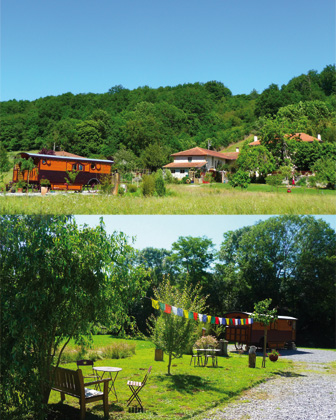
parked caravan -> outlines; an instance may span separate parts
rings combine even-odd
[[[269,325],[267,329],[267,347],[280,349],[283,348],[295,348],[296,334],[296,324],[297,318],[286,316],[278,316],[276,320]],[[262,348],[264,341],[264,326],[259,322],[254,322],[250,325],[231,325],[225,328],[225,339],[236,344],[236,349],[242,349],[244,345],[248,348],[252,345]],[[241,319],[251,318],[252,314],[247,312],[237,312],[239,311],[226,313],[223,317]]]
[[[82,157],[63,152],[55,152],[59,154],[52,155],[29,153],[20,153],[17,157],[24,159],[32,159],[35,165],[28,175],[28,170],[22,171],[20,163],[14,161],[13,178],[13,182],[17,182],[21,180],[27,182],[29,177],[29,184],[41,186],[41,180],[49,180],[51,190],[73,190],[81,191],[84,185],[91,186],[99,183],[102,176],[111,174],[112,160],[92,159]],[[69,184],[65,180],[69,178],[66,172],[74,172],[78,172],[74,182]]]

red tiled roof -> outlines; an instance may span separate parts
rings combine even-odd
[[[163,166],[165,168],[200,168],[206,165],[206,161],[199,161],[197,162],[173,162]]]
[[[289,137],[291,139],[302,140],[300,141],[309,142],[317,141],[321,142],[321,140],[317,138],[304,133],[297,133]]]
[[[313,137],[305,133],[297,133],[291,136],[287,136],[290,138],[288,139],[293,139],[300,140],[306,142],[310,142],[317,141],[321,142],[321,140],[315,137]],[[249,142],[249,146],[256,146],[261,144],[259,139],[250,143]]]
[[[234,160],[237,159],[238,155],[239,152],[231,152],[223,153],[197,147],[190,149],[180,152],[172,154],[171,156],[207,156],[218,157],[218,158]]]

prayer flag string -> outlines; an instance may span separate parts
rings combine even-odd
[[[253,324],[253,318],[247,318],[243,319],[235,318],[228,318],[213,316],[202,314],[195,312],[190,311],[163,303],[153,299],[151,299],[153,308],[160,310],[168,314],[172,314],[189,319],[205,323],[209,323],[215,325],[233,326],[234,325],[249,325]]]

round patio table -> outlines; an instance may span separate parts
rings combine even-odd
[[[119,372],[122,371],[122,368],[115,367],[111,367],[97,366],[98,367],[93,367],[93,370],[97,372],[97,374],[102,380],[105,374],[106,373],[111,379],[111,384],[109,388],[109,393],[112,391],[116,398],[116,402],[118,399],[114,384]]]

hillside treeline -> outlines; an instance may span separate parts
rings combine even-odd
[[[58,96],[49,96],[32,101],[12,100],[1,103],[0,138],[5,148],[10,151],[42,149],[43,148],[64,150],[88,157],[106,157],[113,156],[119,151],[125,151],[132,154],[137,158],[156,155],[159,161],[166,162],[171,153],[198,146],[207,148],[210,142],[212,148],[217,150],[242,139],[249,134],[265,135],[263,130],[280,115],[281,122],[289,120],[291,130],[298,131],[313,135],[321,134],[324,141],[335,142],[335,116],[336,70],[335,65],[327,65],[322,72],[312,71],[294,78],[280,88],[273,83],[259,95],[255,90],[248,94],[235,95],[221,82],[213,81],[153,89],[147,86],[129,90],[120,85],[113,87],[103,94],[76,94],[68,93]]]
[[[255,303],[268,298],[272,298],[272,307],[276,307],[279,315],[286,315],[298,318],[297,329],[297,344],[301,346],[319,346],[332,348],[335,344],[335,281],[336,259],[335,253],[336,239],[335,231],[325,221],[309,216],[278,216],[249,226],[225,233],[218,254],[215,249],[212,240],[206,237],[189,236],[177,238],[170,249],[144,248],[139,255],[139,264],[150,271],[150,287],[147,293],[147,297],[153,297],[153,290],[165,279],[169,279],[172,284],[182,288],[187,284],[195,288],[197,284],[202,285],[202,292],[207,304],[206,314],[214,316],[223,316],[226,312],[235,311],[253,312]],[[146,298],[134,304],[132,313],[140,330],[146,334],[146,320],[153,310]]]

